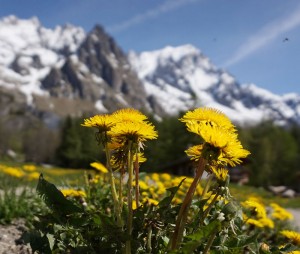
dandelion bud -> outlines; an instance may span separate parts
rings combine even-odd
[[[235,215],[237,212],[237,207],[234,203],[230,202],[228,203],[223,207],[222,212],[225,216],[225,217],[227,220],[231,220]]]
[[[261,249],[262,253],[266,253],[264,252],[268,253],[270,250],[269,245],[265,244],[267,243],[262,243],[260,246],[260,251]]]

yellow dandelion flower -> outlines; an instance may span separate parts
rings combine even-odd
[[[170,174],[166,173],[162,173],[160,176],[160,177],[163,181],[167,181],[166,182],[171,180],[172,178]]]
[[[187,124],[188,130],[197,134],[201,136],[205,142],[206,147],[202,147],[202,156],[209,157],[206,159],[213,159],[213,160],[217,158],[218,162],[227,165],[234,166],[241,163],[241,159],[246,157],[251,153],[244,149],[240,143],[237,138],[237,134],[226,130],[217,126],[212,128],[210,125],[200,125],[193,122],[188,122]],[[201,149],[199,146],[198,149]],[[204,152],[207,154],[203,154]]]
[[[158,135],[156,131],[154,130],[154,126],[148,123],[144,122],[134,122],[127,121],[114,125],[108,134],[112,136],[112,138],[118,142],[123,142],[126,140],[130,140],[135,143],[141,143],[149,139],[156,139]]]
[[[155,173],[151,174],[151,179],[156,182],[159,182],[160,180],[159,174]]]
[[[180,119],[179,120],[186,123],[191,122],[193,122],[197,124],[203,124],[213,126],[217,126],[231,131],[235,131],[235,127],[231,122],[229,118],[223,113],[220,111],[216,109],[203,107],[204,108],[198,108],[192,111],[189,111]]]
[[[262,217],[264,218],[259,218],[259,220],[264,227],[274,228],[274,223],[271,219],[267,217]]]
[[[72,189],[61,189],[63,190],[59,190],[63,193],[64,196],[77,197],[86,197],[86,195],[85,191]]]
[[[141,190],[147,190],[149,187],[147,183],[145,181],[141,180],[139,182],[139,186]]]
[[[250,200],[245,200],[247,201],[241,202],[241,205],[247,209],[248,209],[255,212],[256,216],[259,218],[263,218],[267,217],[266,213],[266,209],[265,209],[264,205],[258,202]]]
[[[94,162],[90,163],[90,166],[97,170],[98,171],[102,173],[108,173],[108,170],[102,163],[98,162]]]
[[[256,227],[263,228],[264,226],[260,220],[257,220],[252,218],[248,218],[246,221],[246,224],[252,225]]]
[[[226,181],[228,173],[228,170],[222,167],[220,168],[212,167],[212,169],[211,167],[212,171],[217,179],[218,180],[223,182]]]
[[[285,209],[277,204],[275,203],[271,203],[270,206],[272,207],[273,211],[271,215],[274,218],[280,220],[291,220],[293,219],[293,215]]]
[[[282,230],[280,233],[287,238],[294,244],[298,246],[300,246],[300,233],[295,231],[287,230]]]
[[[198,161],[202,156],[203,146],[201,143],[200,145],[196,145],[189,148],[185,151],[186,153],[191,159],[192,160]]]
[[[159,205],[157,204],[160,202],[152,198],[145,198],[141,201],[145,204],[149,204],[150,205],[151,204],[155,206]]]
[[[300,254],[300,250],[296,250],[294,251],[289,252],[286,254]]]
[[[13,167],[4,167],[2,170],[5,174],[15,177],[19,178],[24,177],[25,174],[21,169]]]
[[[115,118],[108,114],[104,114],[102,115],[96,115],[87,119],[84,119],[84,123],[82,124],[81,125],[85,127],[94,127],[98,129],[100,133],[101,132],[106,132],[110,130],[115,124]]]
[[[139,122],[147,120],[147,117],[139,111],[135,109],[131,108],[124,108],[126,109],[121,109],[114,112],[112,115],[116,120],[117,122],[128,121],[135,122]]]
[[[27,179],[30,181],[39,179],[40,175],[40,173],[36,172],[32,172],[27,175]]]
[[[28,172],[35,171],[37,169],[35,165],[23,165],[23,169],[26,171],[30,171]]]
[[[265,227],[274,228],[274,222],[270,219],[266,217],[262,218],[254,219],[256,218],[248,218],[248,217],[244,215],[244,218],[243,218],[246,223],[246,224],[255,226],[256,227],[263,228]]]

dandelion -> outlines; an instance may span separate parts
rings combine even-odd
[[[202,156],[203,146],[201,143],[200,145],[196,145],[189,148],[185,151],[186,153],[191,159],[192,160],[198,161]]]
[[[86,197],[86,193],[85,192],[81,190],[69,189],[61,189],[63,190],[59,190],[63,193],[64,196],[77,197]]]
[[[112,126],[116,125],[115,124],[115,120],[111,115],[107,114],[102,114],[104,115],[96,115],[87,119],[84,119],[84,124],[83,122],[82,126],[87,127],[94,127],[98,129],[100,133],[101,132],[105,132],[110,130]]]
[[[267,217],[266,213],[266,209],[265,209],[264,205],[256,201],[252,200],[247,200],[241,203],[243,207],[244,207],[255,213],[255,215],[259,218],[263,218]]]
[[[108,170],[111,190],[114,202],[114,211],[116,215],[119,227],[120,226],[122,225],[121,217],[121,213],[119,201],[119,198],[116,190],[114,177],[110,163],[110,152],[108,148],[108,143],[110,140],[110,136],[108,135],[108,131],[110,131],[112,127],[116,124],[115,119],[112,115],[107,114],[103,114],[101,115],[96,115],[87,119],[84,119],[84,124],[83,122],[82,126],[87,127],[92,127],[97,128],[98,132],[96,138],[97,136],[97,141],[103,145],[105,149],[106,157],[107,163],[106,161],[106,166]]]
[[[39,179],[40,175],[40,173],[36,172],[32,172],[27,175],[27,179],[30,181]]]
[[[210,125],[200,125],[194,122],[188,122],[187,125],[188,130],[201,136],[205,143],[201,146],[202,145],[192,148],[191,150],[187,150],[187,153],[191,154],[195,159],[201,156],[211,161],[215,161],[220,164],[234,166],[241,163],[242,161],[241,159],[246,157],[251,153],[243,148],[240,142],[237,138],[236,133],[231,132],[217,126],[212,128]],[[201,155],[198,154],[201,153]]]
[[[298,246],[300,246],[300,233],[296,232],[297,231],[286,230],[282,230],[280,233],[287,238],[294,244]]]
[[[27,171],[31,172],[36,170],[36,166],[34,165],[23,165],[23,169],[26,171]]]
[[[280,220],[291,220],[293,219],[293,215],[285,209],[277,204],[275,203],[271,203],[270,206],[272,207],[273,211],[271,215],[274,218]]]
[[[192,122],[198,124],[205,125],[209,125],[214,127],[217,126],[231,131],[235,131],[235,126],[233,125],[228,117],[220,111],[216,109],[203,107],[205,108],[199,108],[192,111],[189,111],[180,119],[179,120],[186,123]]]
[[[226,181],[228,173],[228,170],[222,167],[221,168],[211,167],[213,173],[217,179],[217,180],[222,182]]]
[[[108,173],[108,170],[102,163],[98,162],[92,162],[94,163],[90,163],[90,166],[94,168],[98,171],[102,173]]]
[[[142,202],[145,204],[157,206],[159,202],[159,201],[156,200],[152,198],[144,198]]]
[[[21,178],[25,176],[25,174],[21,169],[12,167],[6,167],[2,168],[2,171],[6,174],[17,178]]]
[[[122,122],[126,121],[135,122],[141,122],[147,120],[147,117],[143,114],[137,110],[132,108],[124,108],[126,109],[121,109],[114,112],[112,115],[115,118],[116,122]]]
[[[158,135],[156,131],[154,130],[154,126],[148,123],[144,122],[138,122],[124,121],[124,122],[117,124],[111,128],[110,132],[109,130],[109,135],[111,135],[116,142],[121,143],[130,141],[142,147],[143,142],[147,140],[156,139]]]

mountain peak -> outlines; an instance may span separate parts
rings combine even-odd
[[[11,15],[4,17],[1,19],[0,20],[0,24],[2,23],[8,25],[15,26],[19,26],[23,24],[27,24],[27,25],[31,24],[37,27],[41,25],[41,24],[39,20],[36,16],[34,16],[29,19],[21,19],[14,15]]]

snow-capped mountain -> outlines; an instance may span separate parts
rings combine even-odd
[[[81,28],[70,25],[58,26],[52,30],[42,26],[37,18],[22,20],[14,16],[9,16],[0,20],[0,115],[6,115],[12,112],[30,112],[50,124],[68,115],[76,116],[84,114],[91,114],[107,112],[123,107],[136,107],[145,111],[161,111],[154,98],[146,94],[144,87],[134,71],[132,71],[126,56],[115,42],[113,38],[108,35],[101,26],[96,25],[88,34]]]
[[[281,125],[293,123],[300,124],[300,96],[296,94],[290,94],[282,96],[273,94],[252,84],[239,84],[237,80],[227,72],[216,67],[210,61],[200,50],[190,45],[186,45],[178,47],[167,47],[163,49],[150,52],[143,52],[138,54],[131,51],[127,57],[111,36],[107,34],[101,26],[97,25],[87,34],[82,28],[70,25],[58,26],[53,29],[43,27],[37,18],[23,20],[13,16],[9,16],[0,20],[0,116],[16,115],[16,119],[23,115],[23,120],[33,116],[51,125],[67,115],[77,116],[85,113],[90,114],[108,112],[124,107],[133,107],[162,116],[168,114],[174,114],[200,106],[214,107],[222,111],[238,124],[253,124],[270,119]]]
[[[200,50],[191,45],[185,45],[177,47],[167,47],[163,49],[149,52],[143,52],[139,54],[132,52],[129,53],[129,61],[138,74],[145,86],[147,93],[155,97],[167,113],[174,114],[196,107],[202,106],[213,107],[222,111],[238,124],[256,124],[261,121],[266,120],[274,120],[277,124],[282,125],[293,123],[300,124],[300,96],[296,94],[289,94],[282,96],[276,95],[253,84],[244,84],[240,85],[236,79],[227,72],[216,67],[210,61]]]
[[[32,103],[32,94],[43,95],[48,94],[41,89],[39,81],[44,78],[52,67],[58,67],[63,65],[67,56],[75,52],[86,36],[83,29],[69,25],[62,27],[58,26],[54,29],[48,29],[43,27],[37,18],[33,18],[28,20],[21,20],[14,16],[9,16],[0,20],[0,86],[8,88],[16,88],[22,91],[27,97],[28,103]]]

